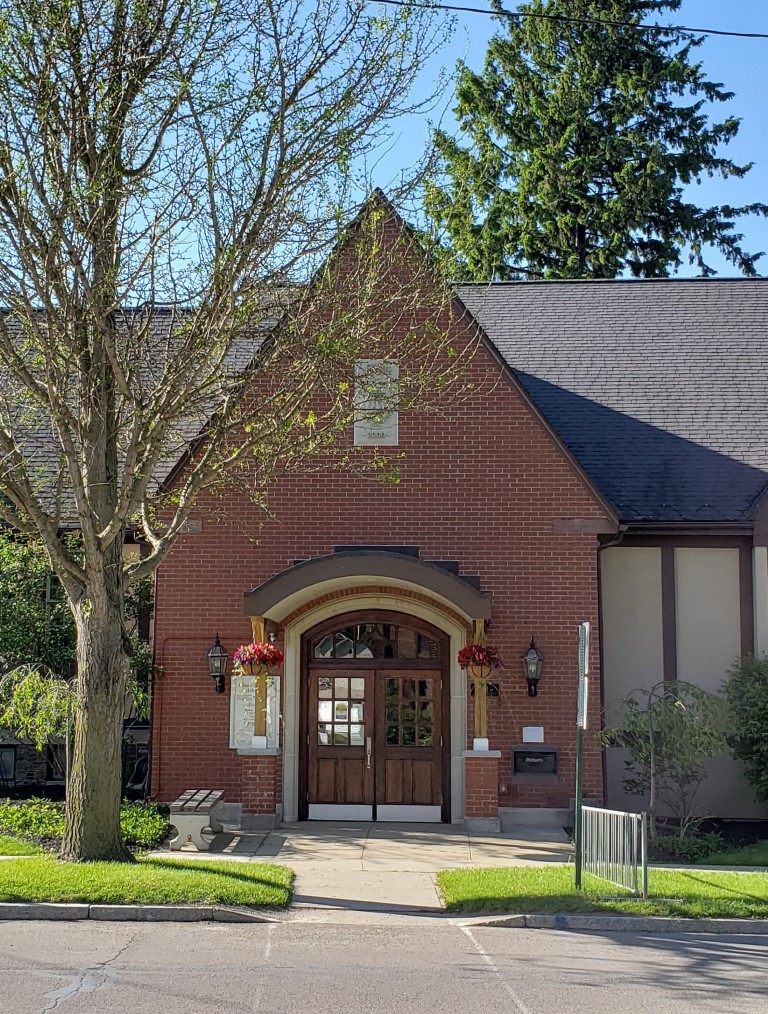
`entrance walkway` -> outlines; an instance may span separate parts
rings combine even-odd
[[[555,827],[519,826],[507,833],[474,835],[456,825],[402,824],[364,822],[307,822],[256,833],[227,829],[215,838],[210,853],[199,853],[190,845],[177,852],[156,852],[152,855],[283,863],[297,872],[293,907],[347,910],[404,912],[441,910],[433,874],[447,868],[524,866],[568,862],[573,849],[563,830]]]

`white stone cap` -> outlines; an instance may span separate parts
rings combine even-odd
[[[497,750],[464,750],[462,753],[462,757],[467,758],[478,758],[483,759],[500,758],[502,755],[501,751]]]

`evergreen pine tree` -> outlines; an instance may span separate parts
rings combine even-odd
[[[738,132],[739,120],[730,116],[718,123],[709,122],[707,106],[733,97],[720,84],[708,81],[693,54],[703,39],[670,28],[659,31],[637,27],[657,15],[678,10],[681,0],[530,0],[518,9],[536,17],[499,17],[504,29],[491,39],[482,74],[459,64],[456,111],[461,133],[458,140],[439,130],[434,139],[446,173],[427,187],[426,212],[456,259],[461,276],[479,280],[531,277],[568,278],[657,277],[669,275],[687,259],[705,275],[715,273],[704,257],[713,247],[744,274],[753,275],[759,255],[744,251],[735,220],[746,213],[768,214],[766,205],[698,207],[684,196],[684,186],[705,176],[742,177],[750,168],[722,157],[721,150]]]

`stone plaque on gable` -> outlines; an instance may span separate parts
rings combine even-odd
[[[399,366],[396,360],[358,360],[355,365],[355,406],[354,443],[359,446],[397,446],[398,438],[397,384],[399,373]]]

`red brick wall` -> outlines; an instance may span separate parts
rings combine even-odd
[[[467,818],[497,817],[498,803],[497,785],[498,786],[499,759],[493,758],[466,757],[465,762],[465,814]]]
[[[573,793],[577,623],[586,619],[592,622],[591,726],[599,725],[600,706],[597,631],[597,576],[596,537],[589,534],[554,534],[558,518],[601,518],[603,509],[491,355],[481,348],[467,369],[477,394],[446,405],[440,414],[400,413],[400,483],[387,485],[338,470],[280,479],[270,493],[274,519],[269,519],[238,492],[225,497],[226,517],[221,516],[222,499],[204,498],[199,505],[200,532],[183,536],[158,575],[155,628],[158,661],[165,671],[156,686],[152,759],[153,797],[168,800],[192,785],[225,789],[226,799],[264,806],[274,765],[272,758],[244,760],[228,747],[230,694],[214,695],[205,656],[216,631],[229,651],[252,638],[248,620],[243,614],[243,594],[297,560],[332,553],[335,545],[418,545],[423,560],[456,560],[463,575],[479,575],[482,589],[492,594],[493,614],[487,639],[498,648],[507,666],[497,673],[501,696],[488,702],[490,747],[502,749],[499,778],[509,789],[498,801],[505,806],[565,805]],[[521,743],[523,725],[544,726],[546,742],[559,746],[560,782],[556,787],[515,786],[511,776],[510,746]],[[545,659],[538,698],[528,697],[520,660],[533,636]],[[585,759],[586,790],[598,798],[602,796],[600,751],[593,741]],[[444,322],[458,348],[474,330],[455,308],[444,312]],[[264,772],[255,791],[253,772],[261,763]],[[352,599],[340,603],[340,612],[355,608]]]
[[[276,805],[282,801],[281,786],[281,756],[245,756],[241,758],[242,770],[242,796],[243,812],[249,814],[274,814]]]

